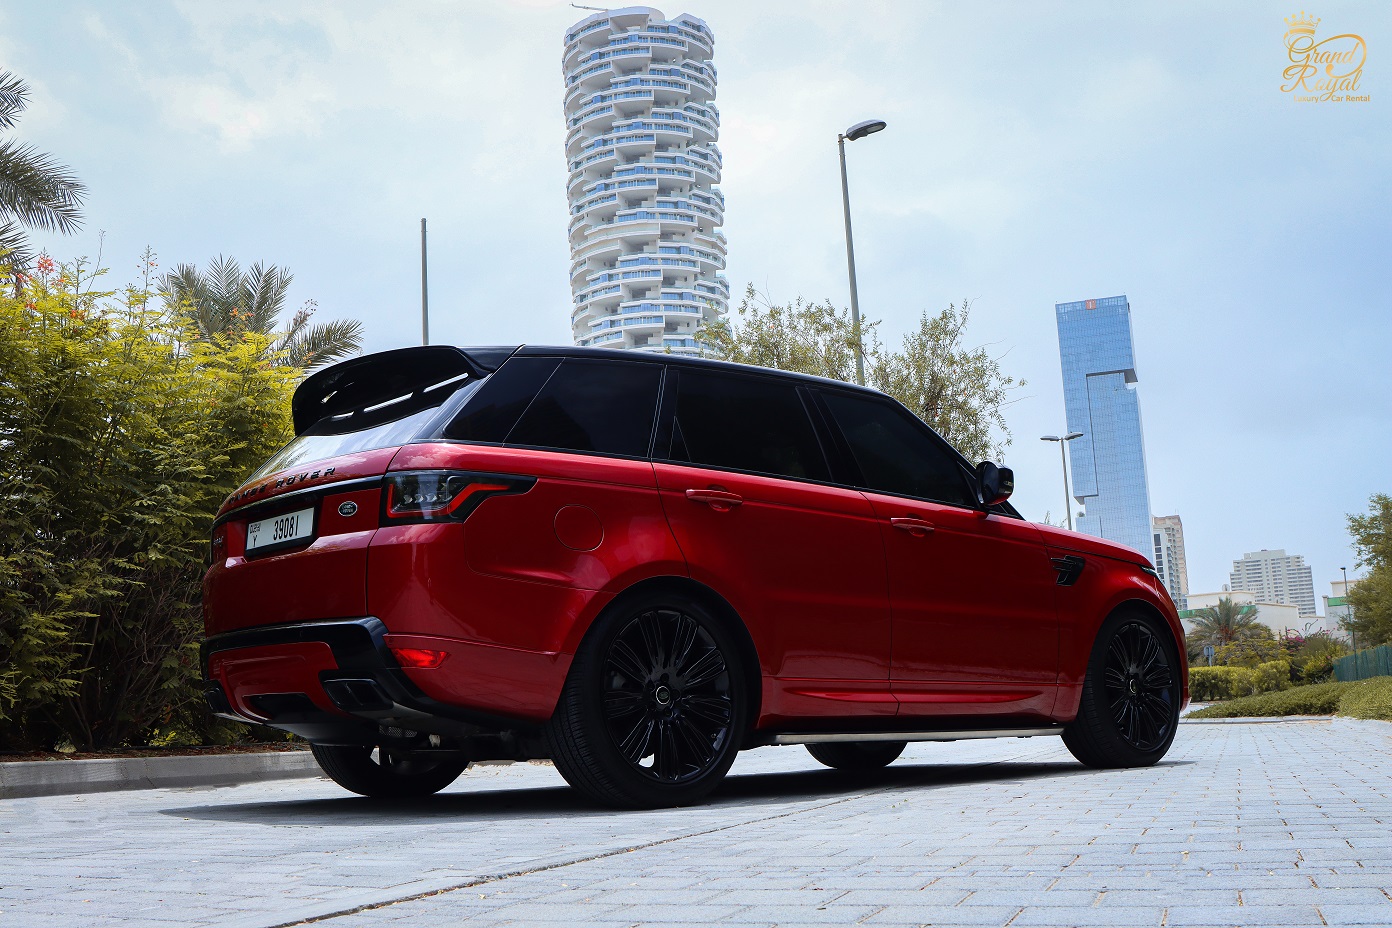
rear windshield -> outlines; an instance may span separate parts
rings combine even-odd
[[[276,472],[342,455],[397,446],[432,433],[431,423],[438,417],[449,415],[485,381],[481,379],[464,385],[439,404],[414,411],[403,417],[353,431],[341,431],[342,426],[330,418],[319,422],[294,439],[269,459],[248,478],[248,482]]]

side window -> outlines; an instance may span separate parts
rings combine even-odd
[[[825,458],[796,386],[771,379],[680,369],[675,414],[668,460],[795,478],[825,480],[829,477]]]
[[[450,439],[501,444],[561,362],[558,358],[518,357],[507,360],[499,370],[489,376],[444,430],[444,437]]]
[[[636,457],[647,456],[653,427],[662,365],[655,363],[566,359],[540,390],[505,439],[505,444]]]
[[[864,479],[863,488],[958,505],[975,506],[977,501],[955,457],[930,436],[926,427],[909,413],[889,403],[872,398],[828,391],[821,395],[850,447]]]

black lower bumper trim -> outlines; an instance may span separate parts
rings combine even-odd
[[[261,719],[239,717],[217,681],[209,681],[204,694],[215,714],[293,731],[313,740],[339,740],[367,727],[388,725],[451,734],[531,730],[538,727],[535,722],[444,703],[425,695],[406,675],[385,644],[386,626],[376,617],[255,627],[228,632],[206,638],[199,651],[205,680],[212,654],[244,648],[311,642],[325,642],[333,653],[338,669],[320,672],[320,683],[331,702],[358,722],[319,710],[317,720],[299,704],[292,710],[289,702],[266,708],[285,708]],[[315,738],[307,729],[332,728],[336,719],[339,730],[346,724],[350,731]]]

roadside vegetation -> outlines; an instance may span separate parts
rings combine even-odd
[[[984,347],[966,345],[965,332],[972,311],[968,300],[933,315],[922,313],[917,327],[906,334],[898,351],[882,346],[876,332],[879,322],[861,322],[866,384],[897,399],[937,431],[970,461],[1001,460],[1011,439],[1003,411],[1014,393],[1027,384],[1003,373],[999,360]],[[852,382],[856,379],[855,330],[849,312],[827,302],[813,303],[800,299],[779,306],[750,286],[733,315],[712,325],[702,327],[697,336],[708,357]]]
[[[1377,677],[1366,680],[1347,682],[1331,682],[1293,687],[1277,692],[1269,692],[1216,703],[1190,713],[1189,717],[1199,719],[1214,718],[1267,717],[1302,715],[1337,715],[1353,718],[1392,721],[1392,677]]]

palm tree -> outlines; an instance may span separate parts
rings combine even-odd
[[[1203,649],[1210,644],[1216,647],[1266,636],[1266,629],[1257,621],[1255,607],[1250,604],[1237,604],[1229,597],[1222,597],[1216,605],[1195,611],[1192,617],[1194,628],[1186,637],[1191,658],[1203,653]]]
[[[85,190],[66,166],[59,164],[53,158],[13,139],[0,140],[0,262],[17,269],[27,269],[34,258],[24,228],[69,234],[80,228],[81,216],[80,208]],[[0,70],[0,130],[12,129],[28,102],[29,87],[9,70]]]
[[[235,258],[219,256],[210,262],[206,272],[191,264],[179,264],[173,273],[162,276],[159,286],[166,305],[183,312],[200,337],[209,341],[253,332],[271,337],[275,363],[307,370],[359,351],[362,339],[362,323],[353,319],[310,324],[316,306],[311,300],[294,313],[286,330],[277,332],[277,322],[285,306],[286,296],[292,277],[288,269],[257,263],[244,272]]]

